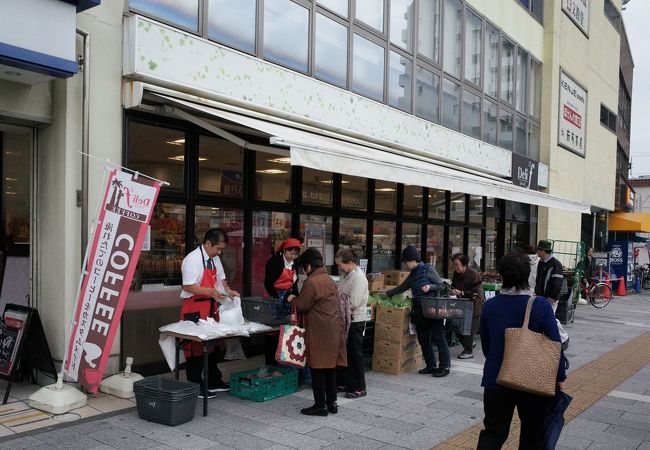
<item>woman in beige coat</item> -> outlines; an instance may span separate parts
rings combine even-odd
[[[328,416],[328,412],[334,414],[338,412],[336,401],[337,394],[336,379],[336,366],[347,366],[346,340],[341,312],[340,303],[336,286],[323,267],[323,259],[321,254],[317,249],[309,248],[300,257],[300,265],[304,272],[308,276],[298,296],[289,296],[288,300],[294,304],[298,313],[304,314],[306,334],[306,349],[307,359],[312,375],[312,386],[315,404],[311,407],[302,409],[301,413],[308,415]]]

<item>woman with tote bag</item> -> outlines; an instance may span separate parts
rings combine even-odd
[[[500,294],[485,303],[481,318],[480,331],[483,352],[486,358],[482,382],[484,393],[485,429],[481,431],[477,449],[500,449],[507,439],[513,414],[516,406],[521,423],[519,449],[543,449],[545,416],[553,408],[555,388],[562,391],[565,374],[564,356],[560,349],[560,336],[551,305],[544,297],[534,297],[528,286],[530,267],[527,255],[510,253],[503,257],[499,263],[499,270],[503,283]],[[525,350],[526,338],[542,339],[541,345],[548,350],[548,358],[541,358],[539,352],[531,354]],[[524,378],[519,375],[527,370],[530,376]],[[521,334],[527,335],[522,339]]]

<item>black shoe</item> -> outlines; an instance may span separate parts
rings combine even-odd
[[[327,405],[327,411],[332,414],[337,414],[338,412],[338,407],[337,402],[333,402],[333,403]]]
[[[313,406],[308,408],[304,408],[300,410],[301,414],[313,416],[319,416],[326,417],[328,414],[328,409],[323,406],[324,407],[320,407],[315,405]]]
[[[201,391],[198,395],[198,399],[204,399],[204,397],[207,397],[208,399],[212,399],[217,397],[216,393],[215,393],[208,391],[207,395],[204,395],[203,391]]]
[[[431,374],[436,370],[438,369],[434,368],[432,368],[426,367],[418,371],[419,374]]]
[[[444,377],[450,374],[450,369],[448,368],[438,368],[433,371],[432,375],[437,378]]]
[[[207,390],[211,393],[226,392],[230,390],[230,386],[222,381],[220,381],[215,387],[211,387]]]

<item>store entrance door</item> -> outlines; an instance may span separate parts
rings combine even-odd
[[[33,129],[0,122],[0,170],[2,174],[0,202],[1,221],[0,226],[0,313],[6,303],[12,303],[29,306],[31,291],[31,251],[32,159]]]

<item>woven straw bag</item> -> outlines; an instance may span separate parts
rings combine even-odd
[[[561,344],[551,340],[542,334],[530,330],[528,326],[531,310],[535,297],[531,296],[528,301],[522,328],[509,328],[505,330],[504,357],[496,382],[505,387],[543,396],[554,396],[556,391],[556,383],[561,351]]]

